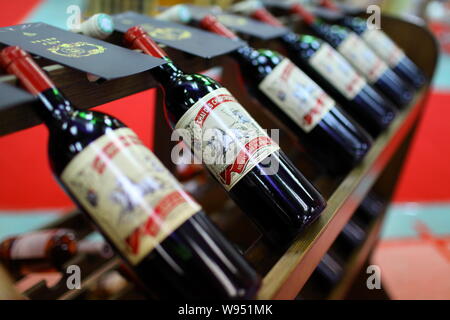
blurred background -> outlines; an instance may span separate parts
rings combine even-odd
[[[344,1],[357,6],[366,7],[370,4],[379,4],[385,13],[404,16],[418,16],[425,19],[440,42],[442,52],[429,103],[422,119],[391,207],[383,229],[382,238],[375,252],[372,263],[380,265],[383,271],[383,285],[393,299],[450,299],[450,181],[450,1],[408,0],[368,1]],[[0,138],[0,170],[0,240],[7,236],[32,230],[71,210],[73,205],[60,189],[51,175],[46,154],[47,134],[44,126],[39,126]],[[19,0],[15,1],[2,1],[0,13],[0,27],[27,22],[43,22],[66,29],[66,8],[71,5],[80,6],[85,14],[94,13],[106,8],[99,1],[77,0]],[[151,141],[151,131],[148,127],[148,120],[153,113],[149,105],[154,105],[154,92],[150,90],[103,106],[98,108],[119,117],[131,127],[146,141]],[[150,0],[141,8],[150,15],[158,5],[169,5],[180,3],[227,6],[233,1],[154,1]],[[134,104],[137,112],[126,113],[123,104]]]

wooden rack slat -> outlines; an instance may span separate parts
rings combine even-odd
[[[298,238],[264,278],[263,285],[257,298],[265,300],[270,299],[294,299],[318,264],[321,258],[327,251],[373,185],[391,157],[416,122],[428,89],[423,89],[415,98],[413,104],[399,115],[388,131],[378,138],[363,163],[352,171],[341,184],[328,201],[328,205],[318,221],[309,228]]]

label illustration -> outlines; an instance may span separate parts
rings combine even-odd
[[[146,23],[141,25],[148,33],[151,37],[164,40],[169,40],[173,41],[187,39],[191,38],[192,34],[187,30],[169,27],[160,27],[154,26],[148,23]]]
[[[74,43],[64,43],[47,49],[52,53],[72,58],[78,58],[105,53],[106,48],[100,45],[91,44],[86,42],[76,42]]]
[[[349,100],[353,100],[358,94],[367,84],[366,80],[361,76],[357,72],[345,58],[343,57],[327,43],[322,43],[321,48],[311,57],[310,62],[313,68],[332,84]]]
[[[342,53],[348,60],[358,70],[370,81],[368,82],[374,83],[385,73],[388,68],[387,64],[376,54],[372,50],[369,46],[354,33],[350,33],[346,40],[339,46],[338,51]]]
[[[146,148],[132,130],[124,127],[107,133],[92,143],[72,160],[61,176],[62,181],[85,209],[116,246],[131,263],[137,264],[155,247],[189,218],[201,209],[182,189],[180,185],[150,150]]]
[[[260,90],[263,92],[301,128],[307,133],[311,131],[335,105],[335,102],[311,79],[288,59],[284,59],[259,85]]]
[[[197,155],[201,155],[203,162],[217,179],[222,183],[226,190],[231,190],[236,183],[241,179],[259,163],[273,153],[277,151],[279,147],[225,88],[220,88],[205,96],[186,112],[176,125],[176,129],[184,129],[189,135],[186,140],[191,142],[190,146],[192,151]]]
[[[383,31],[374,29],[372,30],[368,30],[363,33],[362,37],[371,48],[383,59],[388,63],[390,67],[396,67],[401,60],[405,57],[404,51],[399,48]]]

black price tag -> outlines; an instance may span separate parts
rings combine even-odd
[[[209,14],[213,14],[222,24],[234,31],[257,38],[264,40],[268,40],[280,37],[284,35],[288,32],[288,29],[281,27],[272,26],[247,17],[231,14],[216,11],[214,7],[188,5],[194,20],[199,21]]]
[[[131,27],[138,25],[142,26],[154,40],[165,45],[172,48],[205,58],[211,58],[225,54],[234,51],[246,43],[232,40],[220,36],[191,27],[176,23],[158,20],[144,15],[133,12],[127,12],[113,16],[116,30],[120,32],[124,33]]]
[[[165,63],[165,61],[111,44],[106,42],[67,31],[42,23],[29,23],[10,27],[0,28],[0,42],[7,45],[16,45],[32,54],[43,57],[60,64],[85,72],[90,73],[108,80],[127,76],[139,73],[153,68]]]
[[[0,110],[13,106],[23,104],[30,103],[36,100],[32,95],[20,89],[10,85],[4,83],[0,83]]]

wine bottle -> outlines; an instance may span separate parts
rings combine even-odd
[[[317,219],[327,203],[316,189],[307,181],[282,152],[279,147],[229,92],[213,79],[201,74],[187,74],[182,71],[171,61],[167,55],[147,34],[141,27],[132,27],[125,34],[125,42],[131,49],[141,49],[144,53],[167,60],[166,64],[154,69],[154,76],[165,92],[165,113],[170,126],[175,128],[191,151],[201,159],[215,179],[219,181],[235,202],[259,227],[266,238],[273,244],[284,246],[300,231]]]
[[[359,246],[364,240],[366,236],[366,232],[364,230],[361,226],[361,223],[357,220],[359,219],[355,217],[346,224],[338,238],[347,244],[349,248],[355,248]]]
[[[119,253],[136,275],[140,284],[151,292],[157,292],[160,298],[219,299],[244,299],[253,298],[261,282],[255,272],[224,238],[202,211],[200,206],[182,190],[180,185],[150,150],[145,147],[135,133],[114,117],[98,112],[76,110],[26,52],[18,47],[8,47],[0,52],[0,63],[8,72],[17,76],[23,86],[43,102],[36,109],[49,131],[49,156],[52,171],[65,190],[94,223],[113,248]]]
[[[341,262],[337,255],[330,251],[325,254],[316,268],[314,272],[314,276],[318,278],[327,289],[333,288],[343,278],[344,270]]]
[[[366,225],[372,224],[374,220],[378,217],[385,211],[386,207],[386,202],[373,192],[368,194],[359,207],[357,213],[359,217],[363,220]]]
[[[246,83],[254,97],[277,118],[290,128],[297,136],[299,140],[316,159],[332,173],[342,173],[352,168],[361,161],[370,148],[372,142],[370,136],[353,119],[349,118],[333,100],[310,78],[287,58],[274,51],[263,49],[256,50],[249,46],[243,46],[231,54],[240,67],[241,73]],[[208,15],[201,20],[200,24],[202,28],[233,39],[238,40],[237,36],[223,25],[213,15]]]
[[[79,27],[72,29],[72,31],[81,34],[99,39],[105,39],[109,37],[114,31],[114,22],[111,16],[103,13],[99,13],[92,16],[88,19],[79,25]]]
[[[315,37],[308,35],[299,35],[289,30],[285,35],[281,36],[278,41],[286,48],[290,59],[305,72],[329,94],[355,119],[373,136],[375,137],[387,127],[392,122],[396,115],[395,107],[387,100],[376,92],[359,74],[340,53],[325,42]],[[282,23],[263,7],[260,2],[246,1],[233,6],[233,10],[250,16],[255,19],[280,28]]]
[[[379,55],[398,76],[416,88],[420,88],[426,83],[426,78],[423,72],[387,34],[380,29],[369,29],[365,20],[358,17],[354,17],[347,15],[343,15],[339,14],[333,18],[332,22],[344,26],[348,28],[357,34]],[[338,12],[339,8],[334,5],[330,0],[322,1],[323,6],[331,10]]]
[[[403,82],[375,52],[355,33],[345,27],[334,24],[328,24],[317,18],[300,4],[294,4],[291,8],[292,12],[303,18],[303,22],[307,25],[312,32],[325,40],[345,57],[359,72],[365,76],[368,82],[394,102],[399,107],[404,107],[412,101],[413,97],[413,91],[410,86]]]
[[[63,265],[76,255],[77,249],[77,244],[75,235],[72,230],[64,229],[52,229],[33,232],[7,238],[0,243],[0,259],[3,263],[13,274],[18,276],[36,272],[46,272],[60,270]]]

